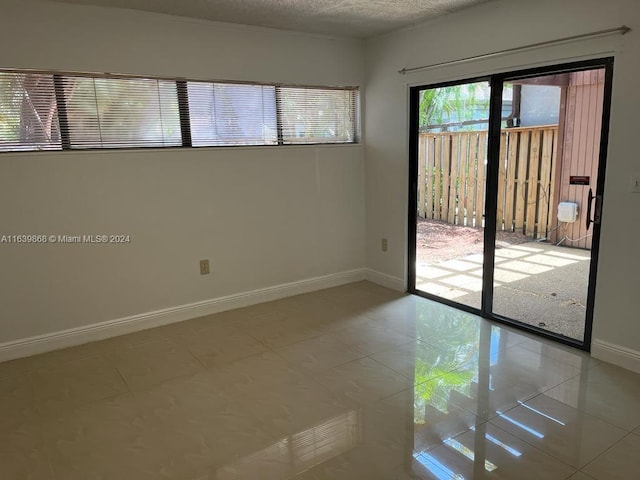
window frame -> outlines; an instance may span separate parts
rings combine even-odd
[[[230,80],[218,80],[124,74],[28,69],[12,69],[0,68],[0,74],[52,75],[57,108],[56,113],[60,127],[60,148],[48,149],[3,150],[0,142],[0,155],[6,154],[48,152],[141,150],[158,149],[213,148],[249,148],[323,146],[340,146],[360,144],[361,134],[360,127],[361,99],[360,86],[342,86],[308,85]],[[134,80],[141,79],[175,82],[181,138],[181,145],[153,146],[138,145],[119,147],[83,147],[73,146],[71,139],[71,130],[67,113],[67,100],[64,96],[63,80],[66,76],[102,79]],[[266,86],[275,88],[275,101],[277,142],[261,144],[256,143],[219,145],[193,145],[192,130],[188,93],[188,82],[219,84],[232,84],[250,86]],[[316,90],[330,90],[349,91],[354,98],[350,105],[351,123],[353,134],[353,141],[288,143],[283,136],[283,123],[281,107],[281,91],[282,89],[290,88]]]

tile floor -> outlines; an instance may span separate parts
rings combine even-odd
[[[536,479],[611,480],[640,478],[640,376],[590,358],[577,351],[551,344],[418,297],[402,295],[364,281],[33,357],[0,364],[0,478],[4,480],[77,480],[348,479]]]

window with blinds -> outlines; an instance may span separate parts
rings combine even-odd
[[[70,148],[121,148],[178,146],[182,144],[176,82],[163,80],[141,79],[99,78],[64,76],[61,81],[64,93],[69,134]]]
[[[357,88],[292,87],[275,85],[176,80],[73,74],[0,71],[0,151],[16,151],[156,147],[185,147],[349,143],[358,143],[359,92]]]
[[[332,143],[352,143],[356,142],[357,122],[358,91],[354,89],[335,89],[278,87],[279,105],[282,127],[282,139],[285,144]]]
[[[53,75],[47,74],[14,73],[0,72],[0,151],[21,151],[61,149],[61,142]]]
[[[276,90],[275,86],[198,82],[187,82],[191,134],[193,146],[246,145],[273,145],[278,143],[276,105]]]

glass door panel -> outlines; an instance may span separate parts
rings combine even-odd
[[[480,310],[483,279],[483,264],[486,174],[487,168],[487,133],[489,113],[490,87],[488,82],[477,82],[420,90],[418,96],[418,175],[416,231],[416,290]]]
[[[580,341],[584,339],[593,229],[587,222],[590,206],[589,191],[595,192],[597,187],[604,92],[605,68],[504,80],[504,91],[512,90],[519,103],[511,120],[502,122],[497,194],[493,313],[552,333]]]

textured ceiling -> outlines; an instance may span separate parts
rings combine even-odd
[[[57,2],[123,8],[217,21],[260,26],[314,33],[364,38],[370,37],[424,21],[432,17],[488,1],[489,0],[47,0]]]

